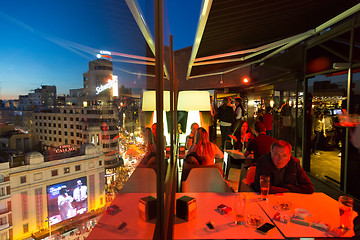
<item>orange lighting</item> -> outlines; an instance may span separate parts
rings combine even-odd
[[[249,81],[250,80],[246,77],[242,79],[244,80],[243,81],[244,83],[248,83]]]

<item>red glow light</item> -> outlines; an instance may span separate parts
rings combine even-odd
[[[246,83],[250,82],[249,81],[248,78],[243,78],[243,82]]]

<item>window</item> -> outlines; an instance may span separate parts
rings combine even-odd
[[[59,138],[59,142],[63,141],[61,140],[63,139]]]
[[[70,173],[70,169],[71,168],[67,167],[65,168],[64,169],[64,174],[69,173]]]
[[[20,176],[20,182],[22,183],[26,183],[26,176],[22,176],[21,178]]]
[[[76,165],[75,167],[75,171],[80,171],[81,167],[80,165]]]
[[[44,125],[46,128],[47,125],[45,121]]]
[[[68,111],[64,110],[63,109],[63,113],[66,113]]]
[[[74,133],[72,132],[69,134],[72,136],[74,136]]]
[[[71,144],[74,144],[74,140],[71,140]]]
[[[53,117],[53,121],[54,120],[57,118]]]
[[[76,118],[76,121],[79,121],[79,118]]]
[[[70,117],[70,121],[73,121],[73,119],[74,118]]]
[[[45,128],[44,133],[47,133],[47,130]]]
[[[64,124],[64,128],[67,128],[67,124]]]
[[[67,121],[67,117],[64,117],[64,121]]]
[[[28,224],[24,224],[23,227],[23,233],[27,233],[29,231],[28,226]]]
[[[61,124],[58,124],[58,127],[61,128]]]
[[[49,115],[48,120],[51,120],[51,117]]]
[[[68,139],[65,139],[65,144],[68,144]]]
[[[102,161],[100,159],[99,163],[99,166],[102,166]]]
[[[61,131],[58,131],[58,135],[61,135]]]
[[[73,110],[70,110],[71,115],[73,112]]]
[[[54,130],[54,134],[56,134],[56,130]]]
[[[49,134],[53,133],[51,132],[53,131],[49,130]]]
[[[58,118],[59,122],[61,120],[59,116]]]
[[[54,141],[57,141],[57,138],[54,137]]]
[[[49,137],[49,141],[52,141],[52,137]]]
[[[44,140],[47,140],[47,136],[46,137],[45,135]]]
[[[52,176],[57,176],[58,174],[58,170],[56,169],[57,170],[52,170],[51,173]]]
[[[39,129],[40,133],[44,132],[42,130],[42,129]]]
[[[73,124],[72,125],[71,123],[70,128],[73,129]]]
[[[56,123],[53,123],[53,127],[56,127]]]

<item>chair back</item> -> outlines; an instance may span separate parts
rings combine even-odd
[[[183,182],[182,187],[182,192],[233,192],[233,188],[229,187],[227,183],[223,178],[218,168],[197,168],[199,167],[191,169],[189,174],[187,180]]]
[[[222,165],[220,162],[210,165],[201,165],[191,164],[185,161],[183,164],[181,179],[182,182],[186,180],[189,174],[191,169],[196,168],[216,168],[220,171],[221,175],[222,176],[223,176],[223,172]]]
[[[124,185],[120,192],[125,193],[155,193],[156,191],[156,174],[154,169],[152,168],[139,168],[138,166],[128,180]]]
[[[241,179],[239,182],[239,187],[238,191],[241,192],[254,192],[254,191],[251,186],[255,179],[256,166],[250,166],[246,172],[246,176],[244,179],[240,178]],[[241,171],[245,170],[246,169],[242,168]]]
[[[250,185],[254,182],[255,178],[256,166],[253,166],[249,167],[249,168],[247,172],[246,177],[243,181],[245,184]]]

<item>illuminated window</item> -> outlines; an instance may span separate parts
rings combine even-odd
[[[23,227],[23,233],[27,233],[29,231],[28,226],[28,224],[24,224]]]
[[[70,169],[71,168],[68,167],[64,168],[64,174],[70,173]]]

